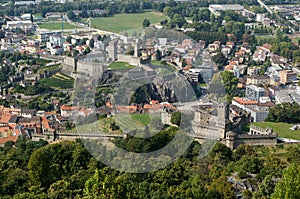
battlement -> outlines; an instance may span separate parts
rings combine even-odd
[[[276,134],[273,130],[272,128],[264,128],[252,125],[250,126],[249,135],[269,135]]]
[[[239,134],[235,135],[235,138],[245,139],[250,138],[248,139],[253,139],[258,138],[256,139],[265,138],[276,138],[279,136],[275,133],[271,134],[267,134],[269,135],[265,134],[257,134],[253,135],[245,134]]]

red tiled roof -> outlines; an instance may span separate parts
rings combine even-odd
[[[240,104],[245,105],[257,105],[258,103],[258,101],[252,100],[247,100],[239,97],[235,97],[232,99]]]
[[[0,121],[0,123],[8,123],[12,115],[2,115]]]
[[[46,117],[47,116],[42,116],[44,117],[40,117],[42,118],[42,122],[43,128],[50,129],[50,126]]]
[[[271,49],[272,45],[271,45],[267,43],[266,43],[263,45],[261,46],[269,50]]]
[[[60,107],[62,109],[60,110],[67,111],[79,110],[81,108],[78,106],[69,106],[63,105]]]

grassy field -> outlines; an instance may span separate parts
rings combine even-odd
[[[112,70],[116,70],[127,69],[135,68],[136,67],[128,64],[129,63],[123,62],[115,62],[111,63],[108,67],[109,68]]]
[[[278,137],[300,140],[300,130],[295,130],[295,131],[288,129],[293,126],[295,125],[291,124],[283,123],[265,122],[255,122],[257,123],[253,123],[253,125],[264,128],[271,128],[280,136]]]
[[[62,28],[62,26],[60,22],[50,22],[48,23],[40,23],[38,24],[39,28],[51,30],[61,30]],[[64,23],[64,29],[72,29],[79,28],[81,27],[74,26],[70,24],[66,23]]]
[[[45,67],[38,69],[37,73],[40,74],[47,70],[51,71],[49,72],[57,70],[59,67],[60,69],[61,64],[55,64],[57,65],[53,65],[46,67]]]
[[[95,28],[107,31],[118,33],[129,30],[134,29],[140,28],[142,27],[142,23],[144,19],[149,19],[151,23],[151,24],[155,24],[165,19],[168,19],[168,17],[160,13],[154,12],[145,12],[147,13],[131,14],[117,14],[112,17],[107,17],[93,18],[92,20],[92,24]],[[80,20],[83,22],[86,22],[87,20],[88,19],[84,18]]]
[[[157,67],[156,70],[157,73],[162,75],[171,74],[169,73],[174,73],[176,71],[172,66],[161,64],[161,62],[160,61],[152,60],[151,59],[151,64]]]
[[[40,58],[36,58],[32,59],[34,60],[39,64],[47,64],[53,62],[50,60],[48,60]]]
[[[115,117],[116,120],[118,125],[123,129],[129,129],[132,127],[144,127],[150,123],[151,121],[150,116],[147,114],[116,114]]]
[[[62,73],[56,73],[56,74],[49,78],[47,78],[41,81],[47,84],[52,87],[59,89],[66,89],[73,88],[74,83],[74,79],[73,78]]]

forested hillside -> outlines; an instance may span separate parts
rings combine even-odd
[[[141,174],[131,174],[110,169],[92,157],[79,140],[73,141],[63,141],[49,144],[42,140],[36,142],[19,139],[16,143],[8,142],[4,147],[0,147],[0,198],[104,198],[195,198],[235,198],[240,187],[234,186],[228,177],[234,179],[238,182],[244,182],[252,188],[252,192],[248,189],[241,191],[245,198],[293,198],[293,195],[283,195],[287,193],[293,194],[300,192],[296,176],[299,171],[300,145],[288,146],[279,145],[275,147],[253,147],[242,145],[234,151],[219,143],[211,150],[207,157],[200,158],[199,154],[200,144],[194,142],[185,155],[166,168],[153,172]],[[118,146],[134,151],[133,146],[139,146],[139,151],[154,150],[161,146],[143,142],[138,139],[127,138],[124,140],[120,139],[116,142]],[[162,141],[168,141],[173,135],[161,135]]]

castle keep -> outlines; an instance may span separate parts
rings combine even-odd
[[[203,103],[196,107],[195,106],[194,118],[192,121],[192,130],[193,130],[190,134],[192,137],[206,139],[214,139],[220,141],[233,150],[242,144],[253,145],[277,145],[277,134],[271,129],[265,129],[261,128],[251,125],[249,132],[243,132],[242,127],[247,125],[249,122],[249,113],[244,113],[239,116],[231,115],[229,109],[228,104],[219,104],[207,103]]]

